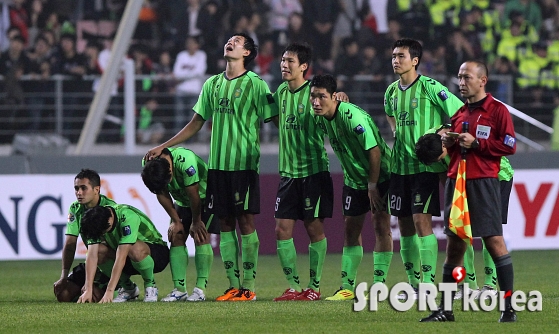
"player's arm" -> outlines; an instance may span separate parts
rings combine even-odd
[[[119,280],[127,258],[130,250],[133,244],[119,244],[116,253],[115,261],[111,272],[111,276],[104,295],[102,299],[98,303],[111,303],[114,297],[114,292]]]
[[[60,290],[64,289],[68,281],[67,280],[68,274],[74,259],[77,243],[77,237],[72,235],[66,235],[66,238],[62,253],[62,269],[60,279],[54,283],[54,290],[55,296]]]
[[[201,200],[199,194],[199,185],[197,182],[186,187],[185,189],[190,202],[192,215],[192,222],[189,232],[192,237],[197,245],[205,243],[207,241],[208,235],[204,222],[202,220],[202,207]]]
[[[204,125],[205,121],[198,113],[194,113],[193,117],[187,125],[171,138],[167,141],[149,150],[143,159],[150,160],[160,155],[164,148],[171,147],[178,144],[183,142],[189,139],[199,131]]]
[[[86,255],[86,266],[85,264],[86,271],[86,275],[85,282],[82,295],[78,298],[78,303],[89,303],[93,301],[93,285],[95,277],[95,274],[97,270],[98,258],[99,244],[97,243],[95,244],[90,244],[88,247],[88,251]]]
[[[392,100],[391,95],[394,90],[394,86],[389,86],[389,87],[386,91],[384,96],[384,100],[383,104],[386,115],[386,118],[389,125],[390,125],[393,136],[395,137],[396,129],[396,123],[392,108],[391,103]]]
[[[382,210],[383,206],[382,199],[379,192],[378,187],[378,182],[380,174],[381,164],[381,152],[379,147],[376,146],[368,150],[369,169],[368,186],[368,194],[370,202],[371,208],[374,212]]]
[[[444,112],[448,117],[452,117],[464,104],[461,100],[448,90],[449,89],[437,81],[433,80],[434,85],[425,85],[427,91],[431,98],[432,102],[442,108]]]
[[[393,136],[395,136],[396,128],[396,122],[394,117],[392,116],[388,116],[387,114],[386,118],[388,123],[389,123],[391,130],[393,134]]]
[[[168,238],[170,242],[172,235],[181,231],[184,233],[184,227],[180,218],[173,204],[173,201],[168,191],[162,191],[156,195],[158,201],[167,213],[171,219],[171,223],[168,229]]]

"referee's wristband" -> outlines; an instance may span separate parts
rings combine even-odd
[[[377,187],[377,183],[372,182],[368,182],[368,190],[373,190]]]

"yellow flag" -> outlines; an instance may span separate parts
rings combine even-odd
[[[466,160],[462,159],[459,164],[456,182],[450,214],[449,221],[449,229],[464,241],[470,245],[472,244],[472,235],[466,191]]]

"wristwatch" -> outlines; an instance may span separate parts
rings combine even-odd
[[[471,147],[471,148],[476,149],[478,148],[480,144],[479,143],[478,139],[477,138],[472,142]]]

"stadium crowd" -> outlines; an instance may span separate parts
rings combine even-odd
[[[420,40],[425,48],[419,73],[434,77],[455,77],[456,70],[466,59],[478,59],[488,64],[491,74],[509,75],[512,81],[495,80],[488,88],[496,97],[514,103],[518,108],[547,123],[551,123],[550,113],[559,104],[559,4],[554,0],[226,0],[145,0],[128,54],[135,63],[135,74],[149,76],[137,81],[140,143],[157,143],[167,128],[167,134],[178,131],[192,115],[191,109],[206,78],[225,69],[221,48],[231,33],[245,32],[259,44],[259,54],[251,68],[275,88],[281,83],[280,52],[288,43],[306,41],[314,47],[314,62],[307,76],[329,72],[337,76],[339,87],[348,92],[371,92],[381,94],[394,78],[390,64],[392,42],[406,36]],[[54,130],[54,74],[66,75],[69,79],[63,83],[64,135],[76,142],[85,116],[98,80],[90,79],[101,74],[107,65],[114,33],[126,4],[125,0],[84,1],[62,0],[13,0],[0,4],[0,71],[1,79],[0,107],[2,124],[10,124],[10,132],[0,133],[0,142],[10,142],[15,131]],[[109,111],[117,119],[122,117],[122,81],[115,88]],[[106,120],[102,140],[115,143],[121,139],[121,126]],[[371,95],[355,94],[355,100],[361,102]],[[512,88],[514,100],[508,95]]]

